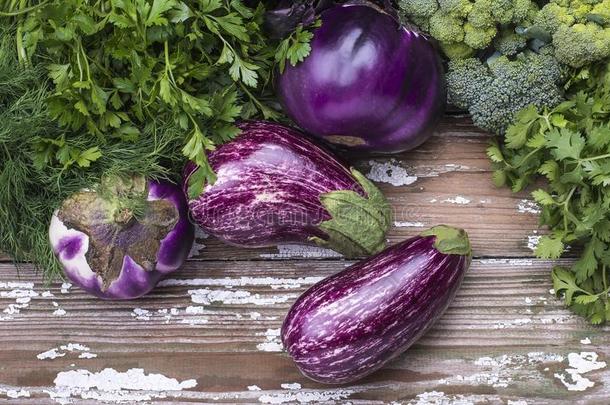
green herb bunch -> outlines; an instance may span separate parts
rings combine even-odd
[[[182,148],[183,155],[201,167],[191,178],[190,191],[193,196],[200,194],[205,181],[214,181],[214,174],[207,161],[206,152],[236,136],[240,132],[234,124],[236,120],[261,116],[268,119],[276,119],[280,116],[271,106],[270,82],[275,65],[289,59],[294,65],[308,54],[308,45],[292,36],[279,44],[266,38],[262,28],[265,9],[260,2],[257,8],[246,7],[240,0],[102,0],[93,2],[78,0],[49,0],[37,5],[29,5],[26,12],[13,12],[19,26],[18,47],[20,55],[26,55],[26,61],[37,53],[44,53],[46,67],[53,84],[53,90],[47,102],[50,116],[68,131],[66,137],[87,135],[97,145],[112,143],[130,144],[143,136],[142,130],[148,122],[173,123],[181,130],[176,139]],[[100,150],[67,150],[62,140],[50,139],[39,145],[36,158],[41,164],[74,164],[62,157],[78,155],[93,162],[100,157]],[[309,36],[299,34],[308,43]]]
[[[497,186],[509,185],[516,193],[534,182],[541,175],[546,178],[547,186],[532,192],[534,199],[542,207],[541,224],[549,227],[550,234],[541,238],[535,254],[542,258],[559,258],[570,245],[582,246],[582,254],[576,263],[569,269],[558,267],[552,271],[555,292],[564,295],[566,304],[576,312],[590,319],[592,323],[597,324],[610,320],[609,282],[610,254],[610,62],[606,61],[598,65],[581,69],[567,85],[567,100],[555,108],[539,110],[531,106],[520,111],[514,124],[508,128],[504,144],[494,143],[487,152],[495,167],[494,180]]]
[[[154,179],[165,179],[176,180],[174,173],[179,173],[180,167],[171,165],[181,159],[181,151],[174,141],[181,133],[180,129],[171,123],[152,122],[142,128],[142,136],[128,144],[107,143],[95,146],[96,142],[85,131],[69,132],[58,125],[49,114],[47,102],[52,90],[44,68],[33,60],[35,67],[25,67],[19,63],[15,47],[14,30],[0,30],[0,129],[0,251],[7,253],[17,262],[33,262],[50,279],[61,273],[48,241],[48,229],[51,216],[63,199],[80,190],[97,185],[103,176],[128,176],[135,174]],[[53,158],[65,162],[54,166],[45,165],[39,157],[43,153],[40,148],[50,142],[57,144],[58,154]]]

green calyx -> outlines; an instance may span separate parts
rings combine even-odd
[[[145,215],[147,207],[148,186],[146,179],[142,176],[132,176],[128,177],[114,176],[104,176],[98,188],[98,193],[101,198],[109,203],[111,207],[108,211],[111,216],[111,221],[118,224],[130,222],[132,218],[140,219]]]
[[[356,169],[350,171],[365,192],[366,197],[362,196],[355,191],[349,190],[334,191],[320,196],[321,203],[331,215],[331,219],[320,223],[319,228],[329,237],[325,239],[314,237],[309,239],[318,245],[338,252],[349,258],[368,256],[379,252],[385,248],[386,242],[386,235],[391,225],[391,208],[385,197],[378,188]]]
[[[435,236],[436,238],[434,245],[437,250],[442,253],[447,254],[470,256],[472,255],[471,247],[468,235],[463,229],[456,228],[444,225],[439,225],[421,233],[420,236]]]

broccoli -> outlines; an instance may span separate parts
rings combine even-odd
[[[513,61],[505,56],[495,56],[485,63],[475,58],[451,61],[447,78],[449,100],[459,108],[468,109],[473,118],[475,125],[498,134],[503,134],[513,121],[516,113],[529,105],[534,105],[539,108],[546,107],[553,108],[564,100],[561,86],[564,80],[563,70],[554,57],[545,50],[540,54],[529,51],[519,54]]]
[[[604,28],[593,22],[584,24],[575,24],[571,26],[564,26],[560,27],[553,37],[553,44],[555,47],[555,54],[558,61],[574,68],[578,68],[604,59],[610,56],[610,28]]]
[[[514,30],[507,29],[502,30],[500,35],[495,38],[493,44],[495,49],[502,54],[508,56],[514,56],[527,47],[527,39],[523,36],[516,33],[515,34]]]
[[[610,0],[554,0],[544,6],[536,16],[532,25],[519,31],[529,38],[534,38],[547,44],[552,44],[555,49],[555,55],[559,62],[573,68],[579,68],[602,60],[610,56]]]
[[[435,0],[400,0],[399,3],[400,8],[404,11],[404,13],[412,17],[427,18],[431,17],[439,8],[439,3]]]
[[[527,20],[538,11],[538,7],[534,1],[530,0],[439,0],[435,2],[424,0],[401,0],[400,4],[402,12],[408,20],[413,22],[440,42],[441,47],[447,56],[452,59],[471,57],[476,51],[488,48],[493,42],[500,28],[505,29],[511,24],[513,30],[517,24],[525,25]]]

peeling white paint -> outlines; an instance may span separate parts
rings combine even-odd
[[[541,236],[539,235],[529,235],[528,237],[527,246],[530,250],[534,251],[536,250],[541,238]]]
[[[378,162],[373,160],[369,161],[370,170],[366,177],[372,181],[391,184],[396,187],[410,185],[414,183],[418,180],[417,176],[410,175],[406,169],[399,165],[399,164],[394,158],[388,162]]]
[[[61,403],[67,403],[72,398],[80,397],[85,400],[93,400],[118,403],[123,402],[134,402],[149,401],[155,398],[165,398],[168,392],[179,391],[196,387],[198,383],[193,378],[181,382],[174,378],[170,378],[160,374],[146,374],[143,369],[139,368],[130,369],[125,372],[119,372],[111,368],[107,368],[99,372],[92,372],[84,369],[65,371],[58,373],[54,381],[56,387],[52,390],[46,391],[52,398]]]
[[[5,395],[9,398],[12,399],[25,398],[29,398],[31,395],[29,391],[24,389],[7,389],[0,387],[0,395]]]
[[[249,391],[261,391],[261,388],[256,385],[252,385],[247,387]]]
[[[520,213],[529,214],[533,214],[537,215],[541,213],[541,208],[535,201],[524,199],[523,199],[518,202],[517,207],[517,211]]]
[[[337,258],[342,258],[343,256],[339,253],[332,250],[316,246],[293,244],[277,244],[278,253],[266,253],[260,254],[260,258],[271,259],[279,259],[302,258],[314,259]]]
[[[397,221],[396,222],[395,220],[394,225],[394,226],[398,228],[422,228],[426,226],[424,223],[420,222]]]
[[[507,405],[528,405],[527,401],[523,400],[508,400]]]
[[[67,294],[72,286],[72,284],[67,282],[63,282],[61,286],[61,293],[63,294]]]
[[[482,403],[503,403],[497,395],[460,395],[446,394],[443,392],[435,391],[431,391],[420,394],[418,394],[416,398],[406,403],[408,405],[472,405]]]
[[[569,368],[565,368],[565,373],[555,373],[554,376],[561,381],[564,386],[570,391],[584,391],[590,388],[594,387],[595,383],[582,375],[589,372],[605,368],[608,364],[604,361],[598,361],[598,354],[594,352],[582,352],[578,353],[568,353],[568,362]]]
[[[344,389],[337,389],[333,390],[318,390],[296,391],[289,391],[263,395],[258,398],[259,402],[267,404],[303,403],[319,403],[344,400],[354,393],[354,390]]]
[[[563,361],[564,357],[558,354],[541,352],[530,352],[526,354],[512,355],[505,354],[495,357],[481,357],[473,361],[474,365],[482,367],[485,371],[466,376],[454,376],[443,381],[445,383],[462,384],[466,383],[475,386],[486,385],[498,388],[505,388],[522,378],[533,378],[540,365],[551,363],[559,363]],[[515,370],[524,370],[519,373]]]
[[[54,348],[47,351],[41,353],[37,355],[38,360],[54,359],[59,357],[63,357],[67,354],[58,352],[58,348]]]
[[[66,315],[66,311],[63,309],[60,308],[56,310],[53,313],[54,316],[64,316]]]
[[[586,339],[581,339],[580,342],[581,344],[586,345],[590,345],[592,343],[589,337],[584,338]]]
[[[188,292],[191,297],[192,302],[199,304],[208,305],[216,302],[228,305],[242,305],[251,304],[259,306],[272,305],[280,303],[284,303],[295,297],[294,294],[288,295],[282,295],[262,296],[259,294],[253,294],[244,290],[222,290],[199,289],[195,290],[189,290]]]
[[[280,335],[281,330],[279,329],[268,329],[263,333],[257,333],[257,336],[265,336],[265,341],[257,345],[257,349],[261,351],[270,352],[279,352],[283,351],[283,346],[281,342]]]
[[[471,201],[471,200],[462,196],[457,196],[455,197],[454,197],[443,200],[444,203],[448,203],[462,205],[466,205],[472,202]]]
[[[167,279],[160,282],[158,286],[216,286],[228,288],[236,287],[259,286],[270,287],[274,289],[297,289],[304,285],[312,285],[322,280],[324,277],[310,277],[288,278],[264,277],[249,277],[243,276],[238,278],[219,278],[213,279],[209,278],[205,279]]]
[[[283,389],[292,390],[299,390],[302,388],[301,384],[297,383],[284,383],[280,385]]]
[[[530,324],[534,321],[530,318],[519,318],[514,320],[506,321],[502,321],[495,324],[493,326],[494,329],[498,329],[513,328],[529,324]]]
[[[97,354],[91,352],[89,347],[78,343],[68,343],[68,344],[53,348],[37,355],[38,360],[42,360],[53,359],[66,356],[67,353],[80,353],[78,357],[82,359],[87,359],[96,358]]]
[[[486,265],[500,265],[521,266],[531,266],[535,263],[530,259],[512,259],[504,258],[502,259],[481,259],[479,263]]]
[[[32,298],[41,296],[34,290],[34,283],[30,282],[12,282],[0,282],[0,298],[14,300],[14,302],[7,305],[7,307],[3,309],[1,313],[6,315],[0,315],[0,321],[13,320],[15,315],[20,314],[22,309],[28,308],[31,302]]]
[[[131,315],[137,319],[140,320],[149,321],[151,318],[151,312],[148,310],[141,308],[134,308]]]

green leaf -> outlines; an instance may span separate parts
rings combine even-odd
[[[309,239],[321,246],[332,249],[349,258],[365,256],[380,252],[386,245],[386,234],[391,224],[391,208],[382,193],[365,176],[352,168],[352,173],[361,186],[365,196],[353,190],[339,190],[320,195],[320,201],[330,215],[331,219],[323,222],[319,225],[319,229],[326,234],[328,238],[313,237]]]
[[[557,294],[563,293],[565,297],[566,304],[571,305],[574,294],[582,290],[577,286],[575,279],[574,274],[564,268],[560,267],[555,267],[552,272],[552,276],[553,284],[554,289]]]
[[[242,41],[246,42],[250,40],[246,27],[245,27],[241,18],[238,14],[234,13],[230,13],[224,16],[215,18],[215,22],[227,33],[232,36]]]
[[[556,259],[560,258],[563,253],[565,249],[562,239],[546,235],[540,238],[538,245],[536,248],[536,254],[539,258],[548,259]]]
[[[199,5],[201,14],[202,13],[210,13],[222,7],[222,5],[221,0],[199,0]]]
[[[543,206],[546,206],[555,205],[556,203],[555,199],[548,193],[541,189],[539,189],[531,193],[535,201],[539,204]]]
[[[102,154],[98,147],[93,147],[81,152],[76,161],[79,166],[85,168],[90,166],[92,162],[94,162],[100,158]]]
[[[175,0],[154,0],[150,9],[150,11],[146,19],[146,26],[160,25],[164,25],[168,24],[168,20],[164,16],[165,13],[178,4]]]
[[[70,64],[50,64],[47,68],[49,71],[48,75],[54,83],[58,88],[62,88],[66,86],[69,80],[70,70]]]
[[[554,130],[550,132],[545,136],[547,140],[547,144],[550,149],[553,156],[558,160],[574,159],[575,160],[579,159],[585,145],[585,140],[580,134],[566,129],[559,130]]]

